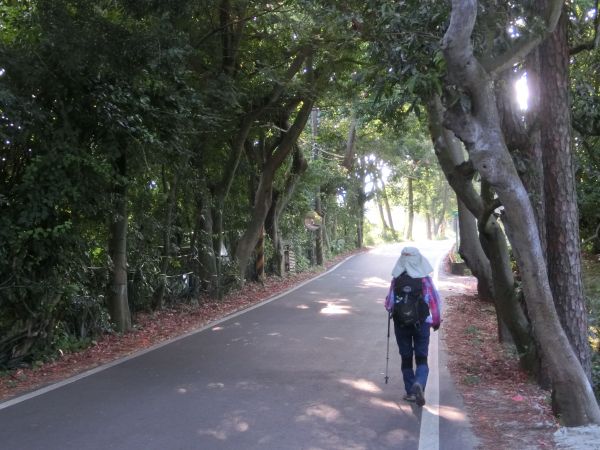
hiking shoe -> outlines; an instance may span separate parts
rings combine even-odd
[[[417,405],[422,407],[425,403],[425,401],[423,389],[420,383],[414,383],[413,387],[412,388],[413,394],[415,398],[415,401]]]
[[[410,402],[416,402],[416,396],[413,394],[405,394],[403,398],[405,401]]]

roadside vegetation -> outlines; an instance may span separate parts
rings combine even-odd
[[[314,0],[183,0],[176,2],[145,0],[27,0],[0,3],[0,369],[12,369],[90,345],[102,332],[129,333],[139,315],[178,306],[217,302],[253,282],[321,268],[327,259],[381,241],[413,240],[418,234],[434,240],[458,223],[460,259],[477,280],[478,296],[494,305],[503,338],[514,343],[522,368],[538,381],[550,383],[556,412],[566,426],[600,423],[600,407],[588,387],[591,374],[597,379],[598,347],[590,348],[588,322],[597,327],[597,306],[593,282],[582,285],[581,239],[595,256],[599,251],[600,97],[597,3],[586,1],[537,0],[516,2],[384,0],[329,2]],[[526,108],[515,95],[514,86],[525,81],[529,90]]]
[[[600,263],[597,255],[588,255],[583,260],[583,275],[588,309],[590,312],[590,344],[592,348],[592,382],[596,396],[600,402]]]

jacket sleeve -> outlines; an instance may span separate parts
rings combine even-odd
[[[441,299],[429,276],[422,279],[423,281],[425,297],[425,300],[428,304],[431,316],[432,322],[432,326],[437,327],[441,324],[442,320],[441,316],[441,312],[442,308]]]
[[[394,298],[394,283],[395,279],[393,278],[392,278],[388,292],[388,294],[386,295],[384,304],[385,308],[388,312],[391,312],[393,308]]]

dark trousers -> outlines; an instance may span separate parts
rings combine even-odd
[[[410,394],[414,383],[419,381],[424,391],[426,384],[429,371],[427,361],[430,331],[430,323],[424,323],[417,327],[411,326],[405,327],[399,326],[395,321],[394,326],[395,335],[402,361],[401,366],[406,393]]]

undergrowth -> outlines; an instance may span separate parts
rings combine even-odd
[[[592,349],[592,382],[596,398],[600,400],[600,262],[597,257],[589,256],[583,258],[583,279],[587,304],[589,315],[589,336]]]

